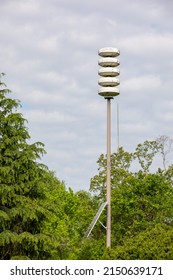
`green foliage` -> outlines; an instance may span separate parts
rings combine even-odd
[[[143,144],[138,144],[136,150],[133,156],[137,158],[142,169],[145,173],[149,173],[149,169],[153,161],[154,156],[157,154],[160,148],[160,144],[156,140],[154,141],[150,141],[146,140]]]
[[[114,248],[105,251],[102,257],[103,259],[114,260],[173,260],[173,249],[172,245],[173,239],[173,231],[172,227],[170,228],[164,228],[159,225],[153,228],[143,231],[134,237],[132,238],[124,239],[123,244]]]
[[[129,175],[129,171],[133,158],[133,154],[128,152],[124,151],[122,147],[120,147],[117,153],[115,153],[111,154],[111,167],[112,165],[111,172],[111,184],[112,188],[119,186],[124,178]],[[107,160],[106,156],[102,154],[99,158],[97,162],[99,166],[98,169],[99,172],[97,176],[96,174],[91,180],[90,189],[91,192],[96,192],[99,198],[103,199],[105,202],[106,186],[106,170]]]
[[[91,197],[89,193],[82,191],[75,193],[70,189],[66,190],[65,186],[63,182],[59,182],[56,178],[52,176],[49,181],[51,192],[47,192],[46,195],[45,205],[48,210],[50,214],[48,220],[44,224],[43,230],[46,234],[55,236],[57,247],[56,251],[53,249],[51,253],[53,259],[76,259],[81,246],[81,243],[86,230],[88,226],[88,221],[91,220],[96,210],[96,204],[95,199]],[[52,183],[50,183],[52,178]]]
[[[171,149],[172,141],[166,137],[166,143],[161,143],[160,138],[154,141],[146,141],[142,144],[138,144],[134,153],[127,153],[121,148],[115,153],[111,155],[111,186],[112,192],[111,196],[112,212],[112,249],[105,252],[101,258],[116,259],[159,259],[172,257],[170,241],[171,237],[167,239],[169,250],[167,246],[164,252],[164,240],[161,249],[156,250],[161,234],[166,237],[167,233],[171,235],[171,228],[173,224],[173,211],[172,207],[173,203],[173,168],[171,164],[165,171],[165,164],[163,171],[160,167],[155,173],[150,173],[150,168],[153,163],[154,157],[160,153],[163,158],[163,150],[165,157]],[[99,166],[98,171],[100,172],[91,179],[91,183],[90,190],[97,193],[98,198],[105,201],[106,189],[106,156],[101,155],[98,161]],[[103,237],[103,235],[100,236],[97,227],[93,230],[92,239],[96,240]],[[153,231],[157,236],[158,240],[154,243],[149,233]],[[105,211],[102,215],[103,223],[106,223]],[[132,166],[139,166],[139,170],[134,172]],[[169,147],[165,151],[163,146],[169,142]],[[147,251],[147,243],[151,245],[151,249]],[[138,243],[145,243],[145,248]],[[167,160],[164,156],[164,162]],[[152,247],[152,253],[150,253]]]
[[[42,207],[42,202],[45,197],[45,188],[43,180],[43,176],[46,168],[36,162],[41,156],[44,153],[43,144],[39,142],[30,145],[26,142],[30,137],[26,127],[25,126],[25,120],[22,115],[23,114],[17,112],[20,104],[19,101],[7,97],[6,95],[10,93],[5,84],[1,82],[2,74],[0,77],[0,160],[0,259],[8,259],[15,258],[15,256],[24,256],[33,259],[47,258],[49,255],[49,249],[48,247],[49,239],[46,235],[42,235],[40,232],[43,222],[47,216],[47,210]]]
[[[113,190],[112,195],[112,224],[114,240],[114,244],[120,241],[126,236],[133,236],[146,229],[150,229],[157,224],[163,223],[167,220],[170,220],[173,215],[172,207],[173,201],[173,190],[168,181],[163,177],[156,174],[152,174],[144,175],[139,174],[136,178],[132,176],[126,179],[123,183],[122,187]]]
[[[97,260],[102,259],[105,249],[105,237],[97,239],[92,238],[90,239],[84,240],[78,253],[77,258],[79,260]]]

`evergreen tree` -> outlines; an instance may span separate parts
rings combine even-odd
[[[46,219],[47,212],[41,205],[45,195],[45,185],[44,181],[45,167],[37,162],[38,160],[44,152],[43,144],[39,142],[32,144],[27,144],[30,137],[27,128],[24,126],[26,121],[18,110],[20,106],[20,102],[17,100],[9,98],[8,95],[11,92],[1,80],[3,75],[3,72],[0,76],[0,259],[17,259],[21,258],[28,259],[45,259],[49,257],[49,253],[51,242],[49,237],[41,233],[42,222]]]

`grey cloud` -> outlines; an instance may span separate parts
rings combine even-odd
[[[105,46],[114,46],[120,49],[121,53],[120,60],[120,89],[121,93],[112,103],[112,151],[116,150],[117,141],[116,112],[116,104],[119,103],[120,113],[120,144],[126,149],[133,150],[136,144],[147,139],[151,139],[163,134],[173,135],[171,127],[172,117],[172,100],[173,40],[172,29],[173,21],[171,11],[172,1],[140,1],[132,0],[129,7],[129,0],[88,1],[74,0],[27,1],[19,0],[1,0],[0,39],[0,59],[1,71],[6,73],[5,81],[9,88],[13,91],[12,96],[21,100],[23,116],[29,120],[28,126],[33,141],[44,141],[47,153],[42,160],[51,168],[56,171],[57,175],[75,190],[82,188],[88,189],[90,177],[97,172],[97,159],[100,153],[106,153],[106,101],[97,95],[98,67],[98,49]]]

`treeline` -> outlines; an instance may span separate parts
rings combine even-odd
[[[19,112],[20,102],[9,97],[10,91],[2,81],[3,73],[0,77],[0,256],[0,260],[19,259],[44,260],[49,259],[132,259],[173,259],[173,248],[172,244],[173,236],[173,165],[167,166],[167,155],[172,152],[172,140],[168,137],[162,136],[153,141],[147,141],[138,145],[133,153],[126,152],[121,146],[116,153],[111,154],[112,218],[112,247],[106,250],[106,235],[105,228],[99,223],[97,223],[88,239],[84,238],[87,229],[101,204],[106,200],[106,156],[102,154],[98,160],[98,174],[91,178],[90,192],[80,191],[75,193],[71,188],[67,189],[64,183],[57,179],[54,173],[49,170],[47,166],[40,163],[40,158],[45,153],[43,143],[39,142],[29,144],[30,135],[25,125],[26,121]],[[162,166],[152,173],[150,170],[153,162],[159,155],[162,159]],[[105,209],[100,218],[102,224],[106,226],[106,212]]]

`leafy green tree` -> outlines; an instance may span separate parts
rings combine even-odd
[[[172,207],[173,201],[173,191],[172,187],[168,181],[164,176],[156,174],[151,174],[145,175],[139,172],[137,177],[129,176],[123,183],[121,187],[113,190],[112,193],[112,234],[113,242],[115,245],[122,240],[126,236],[134,236],[140,232],[149,229],[153,228],[157,224],[165,224],[169,221],[172,221],[173,213]]]
[[[101,238],[91,238],[84,240],[81,244],[79,252],[78,250],[77,259],[80,260],[98,260],[102,259],[104,254],[105,254],[105,245],[106,239],[105,241],[105,236]]]
[[[166,232],[171,235],[171,231],[173,223],[173,212],[172,208],[173,202],[173,165],[169,166],[166,171],[160,168],[154,173],[150,173],[150,166],[152,165],[154,157],[162,150],[158,141],[146,141],[138,145],[134,153],[127,153],[121,148],[118,152],[111,155],[111,186],[112,192],[111,196],[112,212],[112,250],[113,254],[106,250],[106,253],[102,255],[102,258],[115,259],[124,259],[147,258],[152,259],[158,255],[158,258],[162,258],[162,255],[170,259],[171,253],[171,244],[169,243],[164,252],[164,242],[170,242],[171,238],[166,239]],[[99,165],[99,174],[95,176],[91,179],[91,191],[98,193],[98,199],[105,200],[106,184],[106,156],[101,155],[98,161]],[[145,247],[147,243],[152,244],[153,241],[149,238],[149,233],[154,229],[157,234],[157,241],[159,244],[159,238],[163,235],[167,241],[163,241],[163,245],[160,251],[153,249],[151,254],[142,245],[143,253],[136,249],[139,244],[139,240],[144,239]],[[93,232],[91,241],[95,246],[95,250],[97,250],[95,240],[104,240],[105,232],[100,236],[97,227]],[[131,165],[138,163],[140,169],[132,173]],[[103,223],[106,224],[106,213],[103,212],[102,217]],[[133,251],[133,239],[136,244]],[[90,255],[93,259],[92,249]],[[167,250],[169,250],[169,254],[165,255]],[[155,249],[157,243],[153,243]],[[101,254],[97,256],[100,258]]]
[[[157,140],[151,141],[146,140],[143,144],[138,144],[136,150],[134,154],[134,158],[137,158],[140,165],[144,173],[149,173],[149,169],[151,165],[156,154],[158,154],[159,151],[161,146]]]
[[[111,185],[112,189],[121,185],[122,180],[128,176],[130,171],[131,164],[133,159],[133,154],[125,151],[121,146],[116,153],[111,154]],[[101,154],[97,162],[98,164],[98,171],[99,171],[98,175],[95,175],[91,180],[90,187],[90,191],[96,193],[98,197],[102,199],[103,200],[105,200],[106,190],[106,172],[107,160],[105,155]]]
[[[172,227],[165,227],[158,225],[150,229],[145,230],[147,231],[143,231],[134,237],[132,238],[125,238],[122,243],[122,244],[109,250],[105,250],[102,256],[102,259],[115,260],[173,260],[173,248],[172,244],[173,236],[173,231]]]
[[[43,228],[44,233],[55,237],[56,247],[52,250],[51,254],[53,259],[76,259],[81,250],[82,245],[84,240],[84,236],[88,226],[94,215],[97,208],[95,198],[91,196],[88,192],[82,191],[75,193],[69,188],[67,191],[64,183],[58,181],[56,177],[51,175],[48,181],[48,187],[44,207],[49,210],[49,216],[48,220],[44,223]]]
[[[138,144],[134,152],[132,153],[125,151],[121,146],[116,153],[111,153],[111,188],[113,189],[117,187],[121,186],[124,179],[131,175],[135,176],[135,172],[132,171],[134,165],[138,171],[144,172],[146,174],[150,174],[150,168],[153,162],[155,156],[161,152],[161,143],[157,140],[150,141],[146,140],[143,144]],[[98,164],[98,174],[91,178],[90,187],[90,191],[96,193],[100,199],[105,199],[106,191],[106,170],[107,162],[106,155],[101,154],[97,162]]]
[[[39,142],[29,145],[27,141],[31,138],[25,125],[26,122],[21,113],[18,112],[20,105],[19,101],[8,97],[9,91],[1,79],[4,74],[0,74],[0,78],[0,259],[28,258],[31,259],[44,259],[49,258],[49,253],[51,245],[51,240],[49,236],[44,235],[41,231],[42,224],[47,216],[47,211],[42,207],[42,203],[45,197],[45,192],[44,175],[46,171],[46,167],[38,163],[38,160],[44,152],[43,144]]]
[[[54,239],[54,243],[56,245],[51,251],[51,259],[68,259],[71,252],[74,251],[73,240],[74,242],[74,237],[72,234],[74,226],[72,222],[76,207],[77,199],[74,193],[71,189],[67,190],[64,183],[59,181],[54,175],[50,173],[51,174],[47,174],[47,187],[46,198],[44,202],[44,207],[49,211],[48,218],[43,225],[43,232],[48,235],[51,235]]]
[[[97,226],[93,231],[92,237],[90,238],[90,242],[86,243],[82,251],[85,257],[93,259],[97,256],[97,259],[162,259],[166,258],[169,259],[173,252],[171,242],[173,219],[173,211],[172,207],[173,203],[173,190],[169,180],[165,176],[162,172],[158,172],[158,174],[146,174],[140,171],[136,174],[131,174],[122,181],[122,185],[112,190],[112,249],[104,252],[105,248],[105,239],[106,231],[99,235]],[[103,221],[106,222],[106,213],[103,211]],[[159,249],[157,247],[160,241],[161,245]],[[156,234],[156,241],[152,240]],[[159,238],[165,238],[163,239],[159,241]],[[168,233],[169,238],[166,237]],[[165,249],[165,244],[167,245]]]

